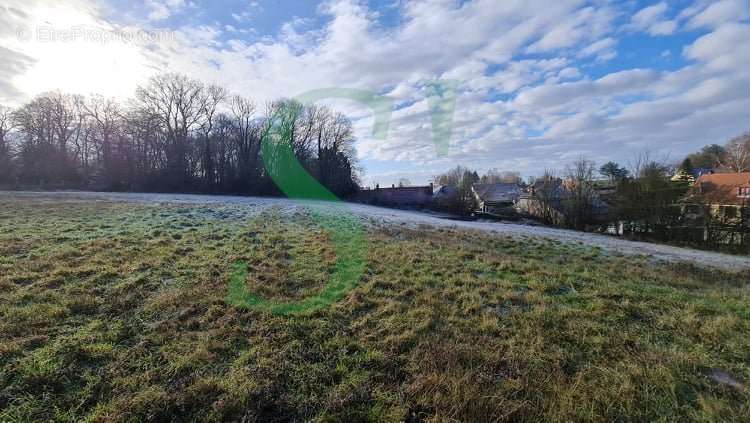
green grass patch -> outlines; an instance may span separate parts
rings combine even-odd
[[[232,263],[227,302],[233,306],[284,315],[296,313],[309,313],[329,306],[341,299],[358,284],[363,274],[368,247],[362,225],[356,218],[343,213],[338,214],[311,212],[312,221],[301,228],[297,224],[295,233],[282,236],[276,234],[285,230],[288,225],[281,224],[271,232],[274,246],[259,249],[264,252],[271,251],[271,257],[254,257],[254,263],[260,266],[282,268],[283,266],[273,266],[273,259],[277,258],[290,262],[293,269],[289,274],[294,280],[311,281],[314,285],[317,280],[323,280],[325,284],[318,292],[294,302],[285,302],[263,297],[256,293],[249,291],[247,282],[249,264],[242,260]],[[327,236],[309,237],[309,231],[317,225],[322,226]],[[321,255],[328,256],[329,261],[336,261],[329,273],[326,267],[326,262]],[[275,288],[284,284],[265,284]],[[321,250],[329,254],[320,254]],[[331,253],[336,256],[331,260]],[[253,230],[252,235],[259,234]]]
[[[54,203],[31,199],[7,201],[0,206],[0,421],[714,421],[744,421],[750,413],[750,295],[747,275],[708,271],[688,265],[653,264],[648,258],[617,256],[579,246],[529,238],[521,240],[461,230],[369,224],[359,238],[345,235],[357,222],[317,216],[302,209],[255,209],[249,206],[145,205],[76,201]],[[342,276],[360,274],[354,283]]]

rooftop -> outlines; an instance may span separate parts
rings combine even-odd
[[[713,203],[724,204],[739,204],[750,203],[750,199],[740,195],[740,188],[750,188],[750,172],[742,173],[704,174],[697,180],[696,185],[698,193],[705,199]]]
[[[514,201],[518,199],[521,193],[521,189],[517,184],[509,183],[498,183],[494,184],[476,184],[472,187],[481,200],[487,202],[501,202]]]

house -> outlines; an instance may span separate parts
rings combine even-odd
[[[427,186],[397,187],[394,185],[389,188],[382,188],[378,185],[373,189],[364,189],[359,191],[352,199],[354,201],[369,204],[397,207],[425,207],[431,205],[433,198],[433,183]]]
[[[560,224],[565,221],[566,208],[570,205],[572,195],[576,190],[575,182],[569,179],[563,180],[559,178],[538,179],[521,194],[516,204],[518,212],[529,217],[538,219],[548,224]],[[587,189],[591,214],[590,218],[592,222],[604,222],[608,215],[610,207],[609,202],[616,191],[616,186],[608,180],[596,180]]]
[[[687,225],[693,227],[698,231],[695,235],[697,240],[708,241],[715,243],[744,246],[750,238],[750,172],[740,173],[706,174],[699,177],[692,189],[682,204],[682,217]]]
[[[705,174],[698,178],[688,199],[687,214],[699,214],[697,207],[701,206],[709,211],[713,217],[726,221],[731,221],[742,218],[750,206],[750,172],[739,173]]]
[[[563,221],[563,200],[565,196],[565,190],[562,179],[557,178],[552,178],[548,179],[539,179],[525,189],[521,194],[516,204],[517,211],[523,215],[538,219],[548,224],[557,224]]]
[[[676,182],[684,182],[693,183],[697,180],[704,175],[709,175],[717,173],[716,169],[710,168],[693,168],[689,170],[680,169],[672,176],[671,181]]]
[[[448,208],[455,202],[457,198],[459,193],[457,188],[453,186],[447,185],[442,185],[435,187],[433,195],[433,204],[439,208]]]
[[[522,193],[521,189],[517,184],[507,183],[496,183],[492,184],[473,184],[472,191],[476,199],[479,211],[489,214],[506,214],[509,212],[515,212],[514,208]]]

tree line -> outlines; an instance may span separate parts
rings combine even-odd
[[[180,74],[162,74],[154,77],[137,89],[135,98],[123,103],[97,95],[88,97],[57,92],[44,94],[15,109],[0,106],[0,186],[21,188],[64,188],[121,191],[225,193],[272,195],[279,194],[264,166],[261,144],[274,128],[274,123],[280,117],[290,138],[278,142],[289,142],[296,157],[305,169],[324,186],[339,196],[347,196],[359,188],[352,122],[343,115],[323,106],[302,104],[286,99],[265,104],[261,111],[255,102],[245,97],[230,94],[222,87],[206,84]]]

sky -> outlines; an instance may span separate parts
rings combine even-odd
[[[254,99],[259,104],[276,99],[310,95],[348,115],[354,121],[357,153],[365,185],[389,185],[405,177],[415,184],[425,183],[438,173],[460,164],[479,170],[520,171],[524,176],[539,175],[546,169],[560,170],[582,156],[599,164],[612,160],[625,164],[646,150],[654,157],[675,162],[705,144],[721,143],[750,129],[750,0],[603,1],[563,0],[430,0],[419,1],[193,0],[0,0],[0,104],[16,106],[50,89],[79,94],[95,93],[127,100],[153,74],[176,71]],[[376,115],[370,104],[351,97],[352,89],[390,102],[387,132],[372,130]]]

